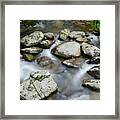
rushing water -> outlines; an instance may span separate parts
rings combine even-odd
[[[42,53],[41,53],[37,56],[46,56],[55,61],[55,66],[49,69],[48,67],[46,70],[48,70],[53,76],[53,77],[58,85],[58,91],[47,98],[48,99],[55,99],[55,100],[59,99],[64,100],[69,99],[74,100],[72,99],[82,100],[95,99],[99,99],[99,93],[93,92],[86,88],[82,87],[81,82],[84,79],[90,78],[90,76],[86,73],[89,69],[93,67],[95,65],[86,64],[88,63],[83,62],[78,69],[74,68],[69,68],[61,64],[61,62],[60,58],[57,57],[52,54],[51,55],[51,50],[57,45],[61,43],[61,41],[57,39],[57,35],[56,34],[55,42],[51,47],[50,49],[44,49]],[[21,73],[20,80],[21,82],[26,79],[27,79],[29,75],[32,71],[36,71],[42,69],[46,69],[40,67],[35,61],[31,62],[27,62],[22,59],[21,59],[20,63],[20,67]],[[89,34],[88,39],[90,39],[93,43],[95,46],[100,47],[99,37],[94,35],[90,33]],[[48,25],[43,23],[45,22],[40,21],[34,27],[38,28],[39,29],[43,28],[44,30],[46,27]],[[59,27],[53,29],[54,24],[50,26],[44,31],[48,31],[53,32],[56,30],[57,31]],[[68,27],[67,24],[66,26]]]

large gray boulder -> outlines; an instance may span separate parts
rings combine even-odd
[[[39,100],[44,99],[44,98],[49,96],[52,93],[58,89],[56,88],[58,88],[56,83],[52,77],[52,75],[48,72],[44,70],[40,70],[40,71],[33,72],[31,73],[29,78],[28,79],[23,81],[20,85],[20,96],[25,99],[28,100]]]
[[[41,41],[43,39],[44,35],[41,31],[36,31],[32,33],[31,34],[24,37],[20,40],[20,44],[23,46],[29,47],[30,46],[38,45]]]
[[[100,91],[100,80],[98,79],[90,79],[86,80],[83,80],[82,82],[82,86],[85,87],[86,87],[94,91]]]
[[[82,43],[81,47],[82,45],[82,50],[84,54],[90,57],[93,57],[100,56],[100,49],[93,45],[91,45],[87,43],[83,42],[85,43]]]
[[[59,45],[52,49],[52,53],[58,56],[65,58],[78,57],[81,55],[80,44],[76,42],[72,41],[74,42],[66,42]]]

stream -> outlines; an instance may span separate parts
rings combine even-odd
[[[61,64],[61,58],[57,57],[51,53],[51,50],[56,46],[61,43],[60,39],[59,41],[56,33],[55,42],[49,49],[43,49],[43,50],[39,55],[38,53],[38,57],[41,56],[46,56],[48,57],[55,62],[56,65],[49,68],[42,68],[37,64],[35,60],[31,62],[28,62],[23,59],[20,59],[20,82],[21,82],[29,77],[29,74],[33,71],[35,71],[43,69],[48,70],[52,75],[54,79],[58,86],[58,91],[52,94],[48,97],[45,99],[54,100],[91,100],[89,99],[95,100],[100,99],[100,93],[92,91],[87,88],[82,87],[81,82],[82,84],[82,80],[92,78],[91,76],[86,73],[87,71],[95,65],[91,64],[87,64],[83,57],[83,63],[82,61],[79,68],[71,68],[64,66],[66,65]],[[62,28],[67,27],[68,29],[69,25],[69,24],[63,25],[64,27],[59,23],[60,24],[59,26],[55,28],[55,24],[48,25],[51,23],[44,23],[43,21],[39,21],[34,27],[34,29],[39,29],[39,30],[43,29],[46,33],[46,31],[48,32],[49,31],[54,33],[56,31],[57,34],[61,29]],[[87,33],[90,35],[88,37],[94,45],[100,48],[100,42],[99,37],[91,33]],[[76,27],[72,26],[72,30],[76,30]],[[46,29],[45,31],[46,26],[50,26]]]

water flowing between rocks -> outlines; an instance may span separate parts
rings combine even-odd
[[[61,61],[59,57],[57,57],[51,53],[51,50],[56,46],[62,42],[56,38],[56,42],[48,49],[43,49],[43,51],[37,56],[46,56],[50,58],[51,60],[55,61],[55,66],[53,66],[49,68],[43,68],[39,66],[36,62],[37,61],[29,62],[28,62],[22,59],[20,61],[20,80],[21,82],[27,78],[29,77],[29,75],[32,71],[36,71],[42,69],[48,70],[52,75],[54,79],[58,86],[58,91],[49,96],[47,99],[61,100],[76,99],[80,100],[99,99],[99,93],[94,92],[89,90],[89,89],[82,87],[81,82],[84,79],[91,78],[93,78],[86,73],[86,72],[95,65],[91,64],[87,64],[86,62],[81,63],[80,67],[76,69],[77,68],[71,68],[67,67],[59,62]],[[100,47],[99,41],[99,37],[96,36],[92,34],[89,34],[89,37],[95,46]],[[45,26],[43,23],[39,22],[39,24],[37,23],[38,24],[34,27],[38,27],[45,28]]]
[[[86,75],[86,72],[95,65],[84,63],[77,69],[73,68],[68,68],[65,66],[61,64],[54,70],[54,67],[46,70],[52,73],[53,77],[58,85],[58,92],[51,95],[48,99],[80,99],[90,99],[91,95],[92,97],[91,93],[98,94],[98,93],[91,92],[91,91],[87,89],[82,87],[81,84],[81,80],[82,82],[83,78],[90,78],[90,76]],[[21,60],[20,63],[21,74],[20,79],[21,81],[24,80],[29,77],[29,74],[34,71],[36,71],[42,69],[41,67],[34,62],[27,62],[23,60]],[[39,56],[46,56],[50,58],[55,61],[56,61],[56,64],[59,64],[60,62],[59,58],[51,54],[51,48],[49,49],[44,49],[43,52],[38,55]],[[56,43],[54,46],[54,44],[50,47],[56,46]]]

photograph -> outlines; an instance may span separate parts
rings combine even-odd
[[[20,20],[20,100],[100,100],[100,20]]]

